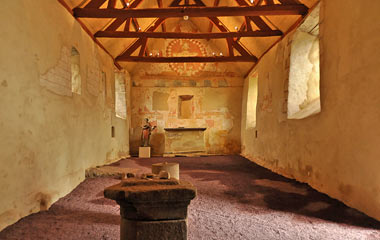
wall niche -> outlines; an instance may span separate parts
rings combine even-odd
[[[178,99],[178,103],[179,107],[178,108],[178,118],[181,119],[191,119],[193,115],[193,95],[180,95]]]

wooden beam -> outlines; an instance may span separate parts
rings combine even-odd
[[[246,20],[247,18],[249,19],[261,30],[265,30],[267,31],[272,30],[260,16],[251,16],[247,17],[246,15]],[[249,6],[247,2],[244,0],[235,0],[238,4],[240,6]],[[249,27],[249,21],[247,21],[247,27]],[[257,4],[256,6],[258,6]]]
[[[231,38],[227,38],[227,44],[229,52],[229,56],[232,57],[234,56],[233,39]]]
[[[146,49],[147,42],[147,38],[142,38],[142,42],[139,54],[140,57],[144,56]]]
[[[273,5],[274,4],[273,0],[266,0],[266,4],[269,5]]]
[[[179,3],[183,0],[173,0],[171,4],[170,3],[169,7],[174,7],[179,5]]]
[[[291,5],[277,5],[251,6],[225,7],[184,7],[162,8],[131,9],[104,9],[82,8],[75,8],[73,11],[75,17],[80,18],[130,18],[128,17],[137,18],[156,18],[181,17],[185,16],[194,17],[238,16],[262,16],[285,15],[303,15],[307,13],[308,9],[307,7],[301,4]]]
[[[92,0],[83,8],[94,8],[96,9],[102,6],[106,0]]]
[[[279,0],[280,3],[285,4],[296,4],[300,2],[297,0]]]
[[[140,31],[141,29],[139,25],[138,20],[136,18],[132,18],[132,23],[134,27],[136,32]]]
[[[125,23],[124,30],[125,32],[129,32],[130,30],[130,28],[131,18],[128,18]]]
[[[293,30],[300,26],[305,18],[307,18],[318,5],[319,3],[319,1],[318,1],[310,8],[309,8],[308,12],[306,15],[299,17],[299,19],[285,32],[284,33],[282,37],[280,38],[275,42],[263,53],[261,55],[258,59],[258,60],[248,71],[244,77],[246,78],[257,65],[262,58],[269,52],[280,42],[291,33],[293,32]]]
[[[174,39],[209,39],[230,38],[253,37],[266,37],[281,36],[282,32],[278,30],[272,30],[270,31],[263,31],[225,32],[203,33],[178,32],[134,32],[112,31],[98,31],[94,36],[98,38],[151,38]]]
[[[208,32],[212,32],[213,25],[210,21],[209,26]],[[220,0],[214,0],[214,5],[212,6],[217,7],[219,4]]]
[[[122,25],[128,18],[117,18],[104,30],[107,31],[114,31]],[[133,4],[130,4],[129,8],[135,8],[143,1],[141,0],[136,0],[131,3]],[[136,24],[137,23],[133,22],[134,23],[134,27],[136,28]],[[125,4],[125,8],[127,7]],[[129,25],[128,28],[129,30]]]
[[[109,9],[114,9],[116,4],[116,0],[109,0],[107,7]]]
[[[120,65],[116,62],[114,58],[108,50],[93,36],[91,32],[86,26],[80,19],[77,19],[75,20],[79,23],[81,27],[90,37],[106,54],[108,54],[113,61],[115,66],[120,70],[122,69]],[[64,0],[58,0],[58,1],[73,17],[73,13],[71,9]]]
[[[251,27],[250,21],[251,21],[249,17],[245,17],[245,24],[247,28],[247,32],[248,31],[252,32],[253,30],[252,29],[252,25]]]
[[[163,4],[162,0],[157,0],[157,4],[159,8],[163,8]],[[166,28],[165,23],[162,23],[161,28],[162,28],[162,32],[166,32]]]
[[[242,46],[240,44],[237,40],[235,40],[232,42],[232,46],[243,56],[251,56],[251,54]],[[209,19],[220,31],[225,33],[230,31],[223,25],[219,24],[220,22],[220,20],[216,17],[209,17]]]
[[[256,62],[257,58],[254,56],[236,56],[230,57],[232,56],[222,57],[200,57],[202,56],[196,57],[150,57],[128,56],[124,56],[122,57],[118,57],[117,56],[116,61],[121,62],[139,62],[160,63],[170,63],[191,62]]]
[[[142,39],[143,38],[139,38],[123,52],[116,58],[130,56],[135,50],[143,44]],[[160,18],[155,21],[155,23],[145,32],[152,32],[156,30],[166,19],[164,18]]]

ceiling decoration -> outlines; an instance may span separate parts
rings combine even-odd
[[[117,65],[123,62],[151,62],[155,63],[204,62],[248,62],[255,63],[262,54],[290,28],[292,24],[307,14],[310,7],[315,4],[317,0],[281,0],[158,0],[81,0],[59,0],[71,9],[74,16],[87,27],[98,44],[103,46],[113,57]],[[190,56],[183,55],[179,56],[150,55],[148,48],[148,42],[150,38],[159,39],[190,39],[225,40],[224,50],[225,54],[206,56],[202,55]],[[167,24],[174,19],[181,20],[193,20],[202,32],[193,32],[167,31]],[[259,40],[252,46],[251,39],[264,39],[272,39],[270,44]],[[115,40],[122,41],[117,44]],[[118,49],[116,53],[116,44]]]

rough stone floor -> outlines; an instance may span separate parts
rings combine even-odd
[[[337,201],[312,189],[305,184],[298,183],[275,174],[238,156],[214,156],[216,157],[178,158],[126,159],[112,165],[124,167],[140,168],[148,172],[152,163],[167,161],[180,163],[181,177],[194,183],[198,189],[198,196],[191,204],[189,209],[188,228],[190,240],[213,239],[229,240],[246,239],[252,240],[275,239],[313,239],[317,240],[330,239],[344,240],[351,239],[380,239],[380,223]],[[119,208],[113,201],[103,198],[103,189],[107,186],[117,183],[118,180],[108,178],[86,179],[71,193],[54,204],[49,211],[43,212],[29,216],[0,232],[0,239],[34,239],[73,239],[77,240],[119,239]]]

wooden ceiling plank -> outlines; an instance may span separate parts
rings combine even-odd
[[[129,56],[121,56],[123,57],[118,57],[117,56],[116,61],[121,62],[140,62],[161,63],[168,63],[189,62],[256,62],[257,58],[253,56],[237,56],[229,57],[231,56],[219,57],[221,56],[213,57],[204,57],[200,56],[196,57],[151,57]]]
[[[106,1],[107,0],[92,0],[83,8],[88,8],[92,9],[93,8],[97,9],[101,7]]]
[[[144,38],[142,37],[151,38],[174,39],[209,39],[230,38],[253,37],[264,37],[281,36],[282,32],[279,30],[263,31],[259,30],[257,31],[249,31],[227,32],[200,33],[180,32],[145,32],[113,31],[100,31],[95,34],[95,37],[100,38]]]
[[[206,17],[229,16],[262,16],[285,15],[304,15],[308,11],[307,7],[301,4],[293,5],[281,5],[277,4],[275,5],[251,6],[227,7],[182,7],[164,8],[130,9],[101,9],[75,8],[73,11],[75,17],[80,18],[129,18],[127,17],[138,18],[181,17],[185,16],[194,17]]]

